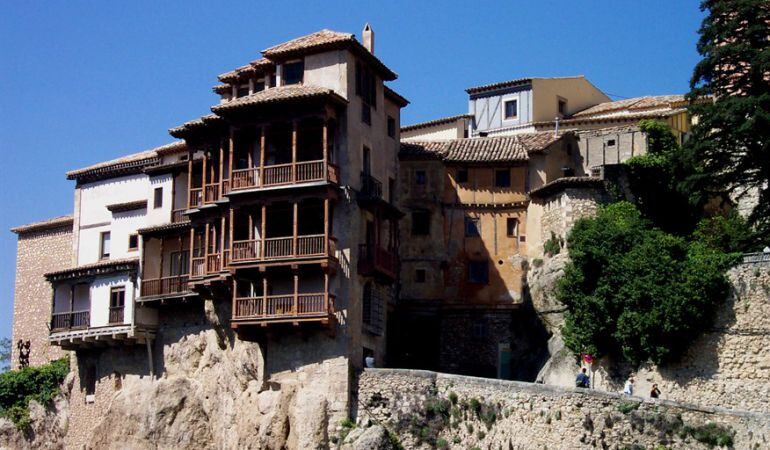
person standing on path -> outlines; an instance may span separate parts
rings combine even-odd
[[[661,392],[658,387],[657,384],[653,384],[650,393],[650,397],[658,399],[661,393]]]
[[[623,394],[631,396],[633,395],[634,382],[634,378],[633,376],[629,376],[628,380],[626,382],[624,387]]]

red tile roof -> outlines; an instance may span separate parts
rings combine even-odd
[[[330,97],[342,102],[347,101],[330,89],[315,86],[303,85],[291,85],[286,86],[270,88],[211,107],[212,111],[217,114],[227,113],[234,110],[281,102],[319,97]]]
[[[160,156],[181,152],[186,150],[186,143],[179,141],[107,161],[102,162],[83,168],[70,171],[66,173],[67,179],[82,181],[92,181],[100,179],[108,178],[115,175],[122,174],[138,173],[146,167],[156,164],[160,162]]]
[[[23,234],[33,232],[43,231],[58,228],[71,227],[73,223],[73,215],[68,215],[66,216],[61,216],[41,221],[31,223],[11,228],[11,232],[18,234]]]
[[[471,162],[476,163],[499,162],[516,162],[529,160],[529,154],[541,152],[562,138],[563,135],[556,136],[551,132],[540,132],[498,137],[468,138],[429,142],[402,142],[399,157],[403,159],[427,159],[431,158],[440,159],[446,162]]]
[[[616,101],[601,103],[588,108],[574,114],[569,118],[576,118],[597,117],[607,115],[630,114],[630,113],[653,110],[670,110],[686,106],[686,102],[683,95],[662,95],[658,96],[648,96],[632,98]]]
[[[537,189],[530,191],[530,197],[535,198],[544,198],[567,188],[589,188],[600,189],[604,187],[604,180],[598,177],[582,176],[578,176],[574,177],[565,177],[559,178],[548,183]]]

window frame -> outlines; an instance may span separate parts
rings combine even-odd
[[[105,260],[110,258],[111,252],[111,231],[102,231],[99,235],[99,260]],[[105,254],[105,247],[107,247],[107,251]],[[104,245],[106,241],[107,245]]]
[[[153,209],[159,209],[163,207],[163,186],[154,188],[153,193]]]
[[[477,284],[484,285],[489,284],[489,261],[485,260],[472,260],[468,262],[468,273],[467,280],[469,284]],[[473,275],[479,275],[483,272],[485,274],[481,277],[477,277]],[[482,266],[485,270],[484,271],[481,270]]]
[[[501,114],[502,120],[509,121],[516,120],[520,118],[520,99],[518,95],[510,98],[505,98],[501,101],[501,105],[502,109]],[[509,116],[507,113],[507,104],[515,102],[515,115]]]
[[[139,236],[137,233],[133,233],[128,236],[128,251],[137,251],[139,248]],[[132,246],[132,245],[132,241],[134,241],[136,245]]]
[[[472,217],[466,216],[464,219],[464,233],[465,237],[481,237],[481,227],[480,218],[476,217]]]
[[[459,184],[464,184],[468,183],[469,177],[469,172],[468,168],[459,168],[456,173],[456,182]]]
[[[426,236],[430,235],[430,230],[431,228],[430,223],[431,219],[431,215],[430,211],[424,210],[418,210],[412,211],[411,218],[411,236]],[[419,226],[416,224],[421,223],[415,220],[419,215],[424,215],[425,222],[425,226]]]
[[[427,185],[427,171],[423,169],[417,169],[419,170],[415,170],[414,175],[415,175],[414,184],[418,186],[423,186]]]
[[[396,135],[396,129],[395,118],[389,115],[387,115],[386,123],[387,121],[386,127],[387,135],[391,138],[395,139]]]
[[[298,59],[285,62],[281,64],[281,86],[298,85],[302,85],[304,82],[304,71],[305,67],[304,63],[304,59]],[[291,83],[287,83],[287,68],[290,67],[299,66],[299,80]]]
[[[519,219],[515,217],[506,217],[506,236],[516,238],[519,234]],[[511,223],[513,223],[513,232],[511,227]]]
[[[510,188],[512,184],[511,173],[511,168],[506,168],[504,169],[495,169],[495,174],[494,184],[495,188]],[[504,185],[500,183],[499,175],[505,173],[506,173],[507,177],[507,181]]]
[[[568,105],[567,99],[560,96],[557,96],[557,113],[561,115],[562,117],[567,115],[567,111]],[[563,109],[562,107],[563,104]]]
[[[427,279],[427,272],[426,270],[422,268],[417,268],[419,269],[415,269],[414,276],[414,282],[417,283],[421,284],[426,283]]]

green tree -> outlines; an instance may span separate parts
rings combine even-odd
[[[676,359],[693,339],[710,325],[716,305],[727,295],[728,284],[723,272],[732,260],[727,255],[698,241],[691,242],[653,227],[631,203],[621,202],[602,207],[596,217],[578,220],[568,238],[571,260],[560,283],[557,296],[567,307],[563,332],[566,345],[575,353],[588,352],[598,356],[612,355],[636,364],[648,361],[663,363]]]
[[[698,170],[688,177],[687,184],[691,192],[726,192],[737,196],[747,188],[757,189],[759,196],[759,203],[748,218],[751,225],[756,226],[765,237],[770,236],[770,25],[770,3],[766,0],[704,0],[700,8],[707,13],[699,31],[700,37],[697,48],[703,59],[696,65],[690,84],[691,90],[688,97],[692,100],[709,96],[714,101],[694,102],[690,107],[691,112],[698,120],[685,147],[689,157]]]
[[[689,159],[684,157],[682,150],[668,123],[656,120],[642,120],[639,124],[640,130],[646,134],[648,142],[647,154],[630,158],[626,163],[630,189],[635,199],[635,203],[644,216],[665,231],[681,235],[687,235],[692,232],[700,217],[706,198],[684,191],[681,182],[695,170],[689,163]]]
[[[10,368],[11,357],[12,351],[11,340],[6,337],[4,338],[0,338],[0,372],[4,372]]]

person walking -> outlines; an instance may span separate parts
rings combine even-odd
[[[650,397],[658,399],[661,393],[661,392],[658,387],[657,384],[653,384],[650,393]]]
[[[633,376],[629,376],[628,380],[626,382],[624,387],[623,394],[630,396],[634,395],[633,394],[634,382],[634,378]]]
[[[590,386],[590,379],[586,372],[587,372],[586,368],[582,368],[581,372],[577,375],[575,383],[576,387],[581,388],[589,388]]]

